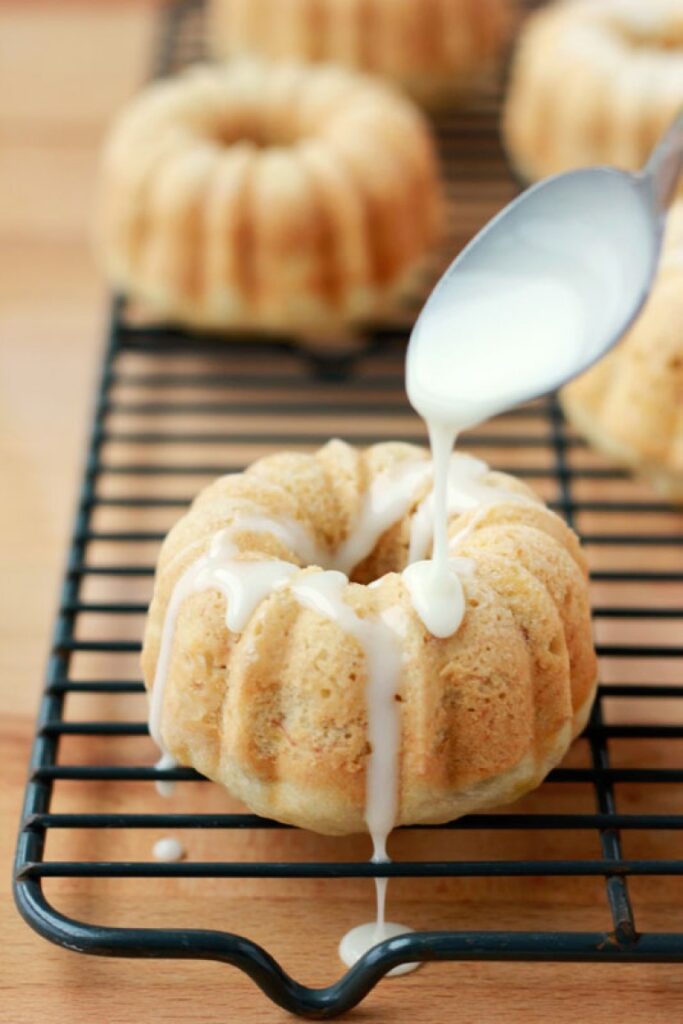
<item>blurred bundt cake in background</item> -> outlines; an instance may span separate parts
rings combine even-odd
[[[324,330],[379,315],[390,306],[430,249],[438,227],[440,190],[437,162],[429,126],[410,100],[374,79],[339,67],[240,59],[221,66],[198,66],[148,87],[122,112],[111,131],[104,151],[100,203],[100,242],[106,268],[115,287],[142,301],[154,315],[202,329]]]
[[[527,181],[586,165],[611,164],[627,170],[636,170],[644,164],[653,146],[683,104],[683,0],[557,0],[532,15],[522,29],[514,57],[504,115],[504,138],[512,163]]]
[[[567,416],[595,447],[648,478],[664,495],[683,501],[683,200],[679,199],[670,213],[662,258],[654,288],[640,317],[619,345],[593,368],[564,389],[561,399]]]
[[[209,51],[219,57],[254,54],[276,59],[293,58],[309,61],[330,61],[390,78],[424,103],[432,105],[457,96],[494,65],[509,38],[514,16],[515,0],[209,0],[207,27]]]

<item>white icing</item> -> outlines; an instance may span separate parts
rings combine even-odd
[[[594,168],[540,182],[500,213],[456,258],[430,296],[413,329],[407,355],[406,387],[412,405],[427,422],[436,422],[460,431],[514,406],[544,394],[561,385],[602,356],[626,328],[648,288],[657,261],[662,223],[653,214],[651,189],[645,180],[604,168]]]
[[[185,850],[181,843],[176,839],[172,837],[166,837],[159,840],[154,844],[153,853],[155,859],[161,862],[176,862],[182,860],[185,855]]]
[[[401,462],[397,472],[379,474],[371,483],[364,497],[360,515],[348,537],[333,556],[334,566],[347,574],[373,551],[379,539],[388,529],[405,516],[413,503],[420,488],[431,475],[431,465],[426,458]]]
[[[175,794],[175,787],[176,783],[166,779],[158,779],[155,783],[155,787],[159,796],[167,799]],[[178,767],[178,763],[173,756],[164,750],[161,757],[155,766],[159,771],[170,771]],[[157,745],[161,748],[161,744],[159,742]]]
[[[225,620],[227,629],[234,633],[242,632],[257,606],[271,593],[275,586],[299,571],[298,567],[292,563],[278,560],[249,560],[239,557],[239,553],[228,541],[223,551],[197,574],[193,588],[195,592],[208,589],[216,589],[224,595],[226,602]],[[229,551],[233,557],[226,557]]]
[[[408,617],[404,608],[399,605],[393,605],[382,611],[382,619],[400,641],[404,640],[407,634],[408,626]],[[385,578],[384,577],[375,582],[382,584]],[[370,588],[374,588],[371,583]]]
[[[397,785],[397,762],[400,744],[400,719],[395,698],[400,683],[401,661],[400,639],[394,631],[391,616],[378,619],[362,618],[343,600],[348,579],[342,572],[331,570],[306,575],[291,583],[291,592],[302,605],[337,623],[342,630],[356,639],[363,650],[366,659],[368,680],[366,690],[368,722],[368,739],[371,749],[367,770],[365,818],[373,843],[375,861],[387,860],[386,840],[396,821],[398,800]]]
[[[409,351],[407,386],[411,402],[430,427],[435,424],[455,434],[484,420],[525,397],[548,390],[544,382],[571,376],[586,333],[587,312],[571,283],[529,280],[524,273],[507,280],[504,275],[470,274],[474,294],[457,307],[437,305],[429,317],[429,327],[418,332],[416,345]],[[511,306],[504,327],[505,344],[502,348],[499,304]],[[465,359],[458,357],[458,342],[464,335],[468,340]],[[490,302],[490,294],[495,294],[498,302]]]
[[[336,623],[359,642],[365,654],[368,678],[366,692],[370,753],[366,776],[365,819],[373,842],[373,863],[380,863],[389,861],[386,848],[387,839],[395,824],[398,808],[398,765],[401,725],[396,695],[400,685],[402,658],[400,640],[405,635],[406,621],[401,609],[394,607],[387,609],[378,619],[362,618],[344,601],[344,593],[349,581],[340,571],[324,571],[304,576],[291,583],[291,591],[301,604]],[[377,915],[374,924],[356,927],[342,939],[339,951],[343,961],[351,966],[368,949],[386,938],[409,931],[405,926],[385,922],[386,878],[375,878]],[[412,964],[395,969],[391,974],[404,973],[418,965]]]
[[[449,424],[445,426],[436,422],[427,422],[433,460],[433,504],[434,508],[433,523],[433,550],[432,555],[436,576],[440,578],[441,585],[445,585],[445,578],[449,571],[448,558],[448,473],[451,456],[456,437],[456,427]]]
[[[433,560],[423,560],[409,565],[402,574],[413,608],[429,633],[438,638],[447,638],[454,634],[460,626],[465,613],[466,601],[460,574],[461,567],[457,561],[448,559],[449,572],[439,573]]]
[[[402,574],[414,609],[426,627],[434,636],[444,639],[454,634],[461,624],[465,609],[464,591],[458,573],[458,565],[449,560],[448,527],[448,495],[449,469],[451,464],[457,465],[451,455],[456,430],[430,422],[429,431],[433,457],[433,486],[432,497],[433,517],[432,530],[434,539],[432,560],[412,562]],[[415,542],[411,535],[411,546],[414,554]]]
[[[275,586],[298,572],[299,566],[276,559],[249,559],[241,557],[232,540],[234,532],[250,530],[284,536],[292,539],[286,525],[263,517],[242,520],[229,529],[219,531],[212,540],[209,550],[188,568],[175,585],[165,616],[150,705],[149,724],[150,734],[163,752],[164,746],[161,731],[161,720],[177,615],[184,601],[192,594],[215,588],[226,598],[226,627],[232,632],[241,632],[256,608],[272,591]]]
[[[446,490],[446,508],[448,521],[453,516],[477,508],[481,509],[504,502],[535,503],[535,499],[524,494],[489,483],[486,478],[490,470],[486,463],[467,454],[455,452],[451,456],[448,463]],[[431,551],[434,529],[434,492],[431,488],[418,506],[411,521],[408,564],[428,558]]]
[[[174,794],[176,787],[176,782],[168,780],[156,780],[155,787],[159,795],[165,798],[169,798]],[[162,757],[155,763],[155,768],[162,771],[171,770],[177,768],[177,762],[175,758],[167,752],[162,751]]]
[[[348,966],[352,966],[370,949],[383,940],[411,933],[412,929],[400,924],[385,921],[379,931],[377,922],[370,922],[355,927],[345,934],[339,944],[339,955],[342,961]],[[400,964],[387,973],[387,977],[396,977],[410,972],[421,966],[419,962]],[[386,883],[387,879],[379,880]]]
[[[232,539],[242,533],[252,532],[270,534],[278,539],[306,565],[325,565],[329,556],[316,543],[308,531],[298,521],[282,518],[275,519],[258,513],[258,506],[252,503],[257,514],[237,519],[228,530]]]
[[[504,501],[533,500],[486,484],[483,464],[450,455],[458,433],[517,403],[545,393],[600,354],[600,344],[623,328],[624,294],[637,295],[654,253],[647,245],[631,256],[629,246],[643,240],[647,210],[631,184],[608,175],[589,188],[576,176],[566,187],[566,208],[553,192],[537,189],[528,204],[510,208],[497,223],[459,256],[432,293],[412,332],[406,360],[406,387],[411,404],[427,423],[433,457],[434,477],[432,492],[418,508],[412,522],[409,562],[425,560],[433,537],[433,573],[423,566],[408,573],[412,600],[422,619],[444,635],[460,621],[455,608],[443,609],[443,603],[462,596],[449,555],[482,520],[475,515],[463,532],[448,545],[449,516]]]

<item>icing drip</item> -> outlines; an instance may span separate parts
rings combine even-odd
[[[449,428],[433,423],[430,427],[430,438],[434,459],[434,486],[418,506],[411,523],[408,566],[402,574],[414,609],[430,633],[439,638],[445,638],[455,633],[461,624],[466,606],[461,579],[473,571],[473,562],[465,559],[453,559],[452,555],[484,518],[489,508],[503,501],[530,503],[533,499],[517,492],[507,491],[486,481],[489,468],[485,462],[467,455],[452,452],[456,434]],[[449,540],[448,527],[451,516],[477,509],[465,527]],[[433,540],[433,560],[426,560]]]
[[[174,794],[176,787],[176,782],[168,780],[156,780],[155,787],[159,795],[165,798],[169,798]],[[162,771],[171,770],[177,768],[177,762],[175,758],[167,752],[163,751],[161,758],[155,763],[155,768]],[[161,743],[157,745],[161,748]]]
[[[444,639],[456,632],[462,621],[466,606],[463,588],[458,572],[460,563],[450,560],[448,534],[449,501],[469,499],[470,495],[461,482],[468,483],[471,478],[460,470],[461,460],[454,460],[451,454],[456,435],[453,429],[433,423],[428,427],[433,456],[434,485],[431,497],[432,525],[434,539],[432,560],[412,561],[402,575],[414,609],[426,627],[434,636]],[[455,487],[449,488],[449,470],[455,469]],[[411,530],[410,554],[414,555],[417,545]],[[473,468],[467,460],[462,465],[472,473]],[[425,533],[421,525],[422,541]],[[488,468],[481,464],[485,473]]]
[[[278,560],[249,560],[241,556],[231,540],[237,532],[254,532],[271,533],[296,552],[293,533],[289,524],[270,520],[264,516],[241,520],[229,529],[219,531],[213,538],[208,552],[191,565],[176,583],[166,612],[150,705],[149,732],[161,750],[165,753],[161,730],[161,719],[177,615],[184,601],[192,594],[215,588],[226,598],[226,626],[230,632],[242,632],[255,608],[271,593],[275,586],[300,570],[295,564]]]
[[[413,608],[429,633],[438,638],[447,638],[454,634],[460,626],[466,610],[465,596],[461,580],[464,575],[472,575],[473,563],[467,559],[449,559],[447,573],[435,573],[434,561],[428,560],[419,561],[408,566],[402,574]]]
[[[373,551],[381,535],[407,514],[418,490],[431,475],[431,465],[427,459],[402,462],[399,473],[382,473],[374,479],[365,496],[359,518],[349,536],[336,552],[333,559],[335,567],[348,574]]]
[[[365,655],[368,681],[366,691],[370,752],[366,780],[365,818],[373,843],[373,863],[389,862],[386,847],[387,839],[394,826],[398,811],[398,765],[401,725],[396,696],[399,687],[401,672],[400,632],[403,624],[397,609],[389,609],[377,619],[360,618],[345,601],[343,595],[349,581],[342,572],[331,570],[307,575],[291,583],[291,592],[302,605],[337,623],[339,627],[358,641]],[[374,925],[362,925],[347,934],[340,945],[340,954],[345,963],[352,964],[368,949],[387,938],[410,931],[406,927],[385,921],[387,878],[375,878],[377,913]],[[416,965],[402,965],[393,974],[413,969]]]
[[[308,575],[292,583],[291,591],[302,605],[337,623],[341,629],[359,642],[366,658],[368,679],[366,693],[368,716],[368,738],[371,749],[367,772],[365,817],[373,842],[375,862],[387,860],[386,840],[395,823],[397,812],[397,762],[400,744],[400,719],[395,698],[400,681],[401,665],[400,647],[389,616],[376,620],[360,618],[342,597],[349,580],[342,572],[331,570]]]
[[[429,437],[432,450],[434,479],[433,486],[433,548],[434,576],[440,589],[446,585],[446,577],[449,573],[448,560],[448,474],[452,451],[456,437],[456,429],[430,422],[429,427]]]
[[[484,510],[503,501],[526,503],[534,500],[525,495],[504,489],[486,482],[485,478],[489,471],[488,465],[482,461],[466,454],[455,453],[450,456],[447,468],[446,497],[446,515],[449,520],[453,515],[477,508]],[[434,491],[430,491],[420,503],[411,522],[408,564],[428,558],[434,533],[435,507]],[[443,507],[438,512],[443,524]]]

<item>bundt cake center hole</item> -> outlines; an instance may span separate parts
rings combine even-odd
[[[238,123],[218,120],[208,129],[208,133],[213,142],[222,148],[230,148],[241,143],[252,148],[262,150],[277,148],[289,148],[299,140],[299,136],[291,130],[291,126],[279,126],[272,123],[266,124],[257,119],[253,119],[247,123]]]
[[[362,563],[353,569],[349,576],[350,581],[365,586],[367,586],[378,581],[388,574],[394,572],[400,573],[406,568],[407,560],[405,564],[396,564],[392,559],[391,562],[387,560],[380,565]]]

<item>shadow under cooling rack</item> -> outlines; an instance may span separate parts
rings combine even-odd
[[[188,769],[158,771],[146,724],[146,704],[138,667],[139,643],[158,547],[166,531],[202,485],[218,474],[241,469],[260,454],[282,446],[309,451],[336,434],[361,445],[392,438],[423,443],[423,428],[406,403],[403,386],[404,333],[395,327],[368,333],[359,351],[329,357],[301,352],[292,344],[191,338],[173,329],[134,326],[116,302],[35,739],[17,853],[15,891],[19,911],[41,935],[72,950],[105,956],[211,959],[238,966],[279,1005],[304,1016],[331,1017],[355,1005],[392,966],[418,960],[683,960],[683,912],[673,896],[681,897],[683,806],[683,534],[680,513],[584,447],[564,422],[553,397],[487,423],[465,437],[464,447],[529,481],[581,534],[589,560],[602,683],[590,723],[565,763],[536,791],[507,812],[473,815],[445,826],[397,830],[395,861],[373,866],[357,840],[318,838],[221,804],[219,790]],[[240,886],[234,928],[246,931],[246,894],[268,896],[296,878],[297,892],[351,893],[361,914],[370,910],[370,878],[390,875],[403,914],[425,929],[381,943],[332,986],[311,988],[292,979],[265,945],[223,928],[191,928],[178,918],[168,887],[163,890],[164,924],[140,928],[140,905],[129,898],[126,925],[88,923],[55,908],[79,887],[100,921],[97,884],[106,885],[107,921],[117,887],[144,884],[145,903],[152,906],[164,878],[210,886],[210,903],[219,905],[231,886]],[[492,92],[463,114],[445,116],[437,127],[451,194],[478,195],[477,216],[484,223],[514,190],[497,143],[497,95]],[[184,3],[164,13],[163,69],[175,68],[198,53],[200,5]],[[169,828],[187,834],[191,860],[166,865],[152,860],[141,836]],[[521,904],[513,925],[499,926],[509,891]],[[152,782],[177,781],[173,802],[157,800]],[[490,908],[478,918],[462,901],[482,892]],[[480,225],[463,219],[449,255]],[[259,932],[268,939],[282,902],[274,901]],[[531,899],[542,900],[542,913],[531,914]],[[665,907],[653,926],[652,903]]]

